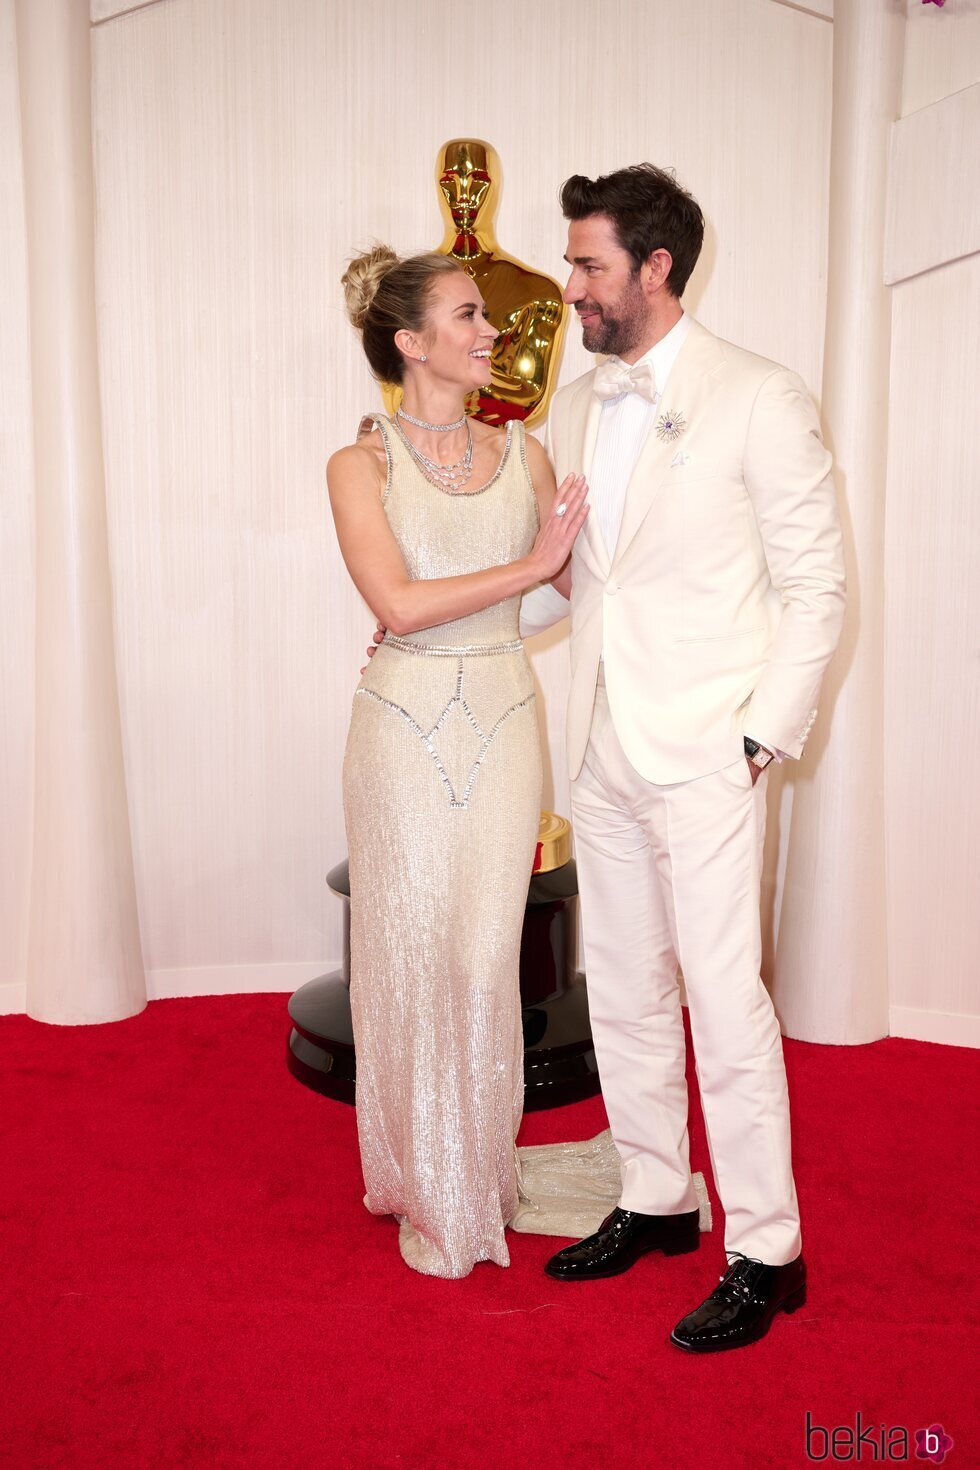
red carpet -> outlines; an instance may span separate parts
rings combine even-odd
[[[624,1467],[786,1467],[807,1465],[806,1422],[851,1431],[850,1463],[857,1463],[856,1418],[877,1437],[904,1425],[915,1453],[914,1430],[939,1422],[952,1437],[951,1470],[980,1464],[975,1388],[977,1349],[976,1052],[896,1040],[850,1049],[787,1043],[799,1185],[810,1274],[809,1304],[751,1349],[693,1360],[667,1345],[669,1327],[704,1296],[723,1266],[719,1219],[698,1253],[666,1261],[653,1255],[622,1277],[582,1287],[553,1284],[540,1272],[552,1242],[514,1235],[510,1270],[484,1265],[460,1283],[418,1278],[400,1263],[394,1223],[374,1220],[362,1208],[353,1110],[307,1091],[285,1070],[286,996],[265,995],[155,1002],[129,1022],[90,1028],[50,1028],[21,1017],[0,1017],[0,1302],[0,1464],[13,1470],[206,1467],[210,1470],[620,1470]],[[599,1101],[528,1117],[523,1142],[587,1136],[605,1125]],[[693,1119],[694,1167],[709,1169],[700,1117]],[[860,1463],[874,1462],[867,1436]]]

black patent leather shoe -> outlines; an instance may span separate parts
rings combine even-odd
[[[802,1255],[788,1265],[772,1266],[737,1253],[730,1253],[730,1264],[719,1284],[704,1303],[682,1320],[670,1335],[671,1342],[689,1352],[712,1352],[734,1348],[752,1343],[765,1335],[778,1312],[792,1313],[806,1302],[806,1270]]]
[[[698,1210],[672,1215],[647,1215],[617,1207],[602,1223],[596,1233],[554,1255],[544,1268],[548,1275],[558,1280],[594,1280],[626,1272],[642,1255],[658,1249],[668,1256],[695,1251],[700,1243]]]

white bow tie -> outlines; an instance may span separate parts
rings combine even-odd
[[[593,392],[602,402],[630,392],[636,393],[650,402],[655,403],[658,397],[653,367],[649,361],[642,361],[631,366],[614,357],[601,364],[595,371],[593,382]]]

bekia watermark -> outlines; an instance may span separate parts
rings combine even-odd
[[[806,1454],[808,1460],[816,1462],[860,1462],[864,1457],[871,1462],[907,1462],[914,1443],[914,1459],[940,1466],[954,1447],[954,1441],[938,1422],[910,1433],[907,1427],[865,1423],[859,1410],[854,1425],[827,1427],[814,1423],[808,1409],[806,1415]]]

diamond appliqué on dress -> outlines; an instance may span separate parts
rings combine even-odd
[[[532,703],[536,697],[533,693],[510,707],[496,721],[489,732],[484,732],[462,693],[464,666],[460,658],[457,673],[455,692],[429,731],[425,732],[403,707],[368,689],[360,688],[354,693],[369,697],[400,716],[418,737],[435,765],[449,796],[450,808],[467,810],[474,785],[494,739],[509,718]],[[468,723],[475,735],[477,742],[477,752],[464,783],[462,792],[459,796],[436,744],[436,738],[456,714]]]

